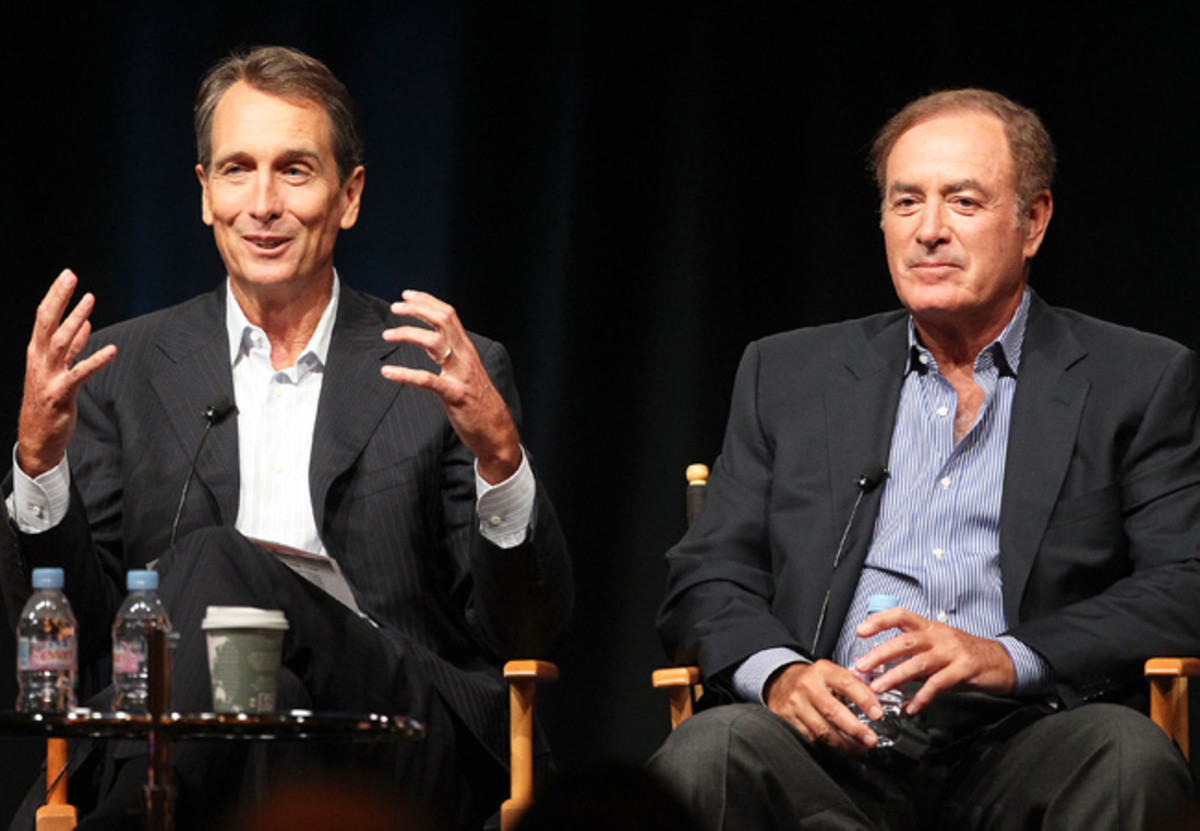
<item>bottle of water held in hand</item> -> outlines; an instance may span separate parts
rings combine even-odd
[[[24,712],[60,713],[69,711],[76,706],[75,684],[77,663],[76,620],[63,592],[64,574],[62,568],[35,568],[32,574],[33,593],[23,608],[18,624],[18,697],[15,709]]]
[[[170,634],[171,624],[164,607],[157,594],[158,584],[158,572],[143,570],[131,570],[127,576],[128,595],[117,614],[113,625],[112,642],[114,709],[134,713],[147,713],[149,700],[149,672],[147,661],[150,632],[156,628]]]
[[[882,718],[876,721],[871,720],[852,703],[850,707],[860,721],[868,725],[878,736],[877,748],[893,746],[899,733],[899,722],[903,697],[901,690],[894,689],[876,694],[884,714]],[[858,637],[850,655],[850,667],[863,682],[869,684],[896,664],[889,664],[877,667],[869,673],[863,673],[853,668],[856,662],[877,646],[890,640],[901,633],[896,629],[888,629],[869,637]],[[868,598],[867,616],[898,607],[898,599],[891,595],[876,594]]]

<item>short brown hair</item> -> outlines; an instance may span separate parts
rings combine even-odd
[[[982,89],[966,88],[936,92],[911,102],[885,123],[872,144],[870,159],[881,199],[886,195],[886,165],[894,145],[905,132],[921,123],[943,115],[961,112],[981,112],[997,116],[1002,123],[1013,163],[1019,213],[1023,216],[1038,193],[1051,187],[1056,165],[1055,151],[1050,136],[1036,113],[998,93]]]
[[[236,82],[243,81],[259,91],[286,99],[311,101],[324,107],[331,121],[333,145],[340,181],[344,182],[362,162],[363,152],[361,133],[355,106],[346,88],[322,62],[298,50],[286,47],[268,46],[234,53],[215,64],[202,79],[194,109],[194,121],[199,165],[207,171],[211,162],[211,135],[214,113],[221,98]]]

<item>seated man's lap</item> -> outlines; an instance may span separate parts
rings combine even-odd
[[[1191,778],[1185,761],[1159,728],[1138,712],[1118,705],[1093,705],[1022,720],[1014,730],[985,731],[949,750],[935,746],[922,760],[909,760],[889,751],[849,758],[810,744],[790,725],[759,704],[737,704],[707,710],[680,725],[647,765],[690,805],[704,828],[724,828],[724,817],[761,822],[763,827],[910,828],[1039,828],[1047,817],[1056,815],[1070,827],[1170,828],[1194,807]]]
[[[283,610],[290,626],[285,634],[280,704],[281,709],[296,707],[340,711],[369,711],[403,713],[422,719],[429,710],[432,688],[421,672],[414,672],[405,640],[376,627],[291,570],[233,529],[212,527],[188,534],[160,560],[161,595],[181,640],[174,659],[175,707],[202,710],[210,707],[206,641],[200,625],[210,605],[253,606]]]

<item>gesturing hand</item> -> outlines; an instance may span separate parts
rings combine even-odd
[[[481,477],[490,484],[497,484],[515,473],[521,462],[521,452],[517,430],[504,401],[495,388],[453,307],[424,292],[408,290],[402,293],[403,301],[392,304],[391,309],[394,314],[410,316],[427,323],[432,329],[416,326],[402,326],[383,331],[383,339],[392,342],[406,342],[422,347],[441,368],[440,373],[400,366],[386,365],[380,370],[385,378],[429,390],[440,399],[456,432],[477,460]]]
[[[873,691],[850,671],[827,660],[821,660],[811,664],[799,663],[786,666],[769,684],[764,695],[769,709],[791,722],[808,741],[845,753],[863,754],[878,743],[877,735],[850,711],[845,701],[851,701],[872,719],[882,718],[883,712]]]
[[[866,673],[881,665],[899,662],[870,684],[875,692],[902,687],[909,681],[923,681],[921,688],[905,706],[906,713],[914,714],[925,708],[944,692],[959,689],[974,690],[999,695],[1011,694],[1016,678],[1015,669],[1007,650],[996,640],[978,637],[938,622],[927,619],[902,608],[897,608],[869,616],[856,630],[859,636],[868,637],[891,628],[899,629],[901,634],[874,648],[857,662],[857,669]]]
[[[94,306],[94,297],[90,293],[84,294],[70,314],[63,317],[78,281],[77,277],[68,269],[60,273],[39,305],[31,338],[27,348],[24,387],[18,427],[17,463],[28,476],[35,477],[61,463],[75,430],[78,392],[82,384],[116,356],[116,345],[107,345],[82,361],[75,361],[84,348],[91,331],[89,316]]]

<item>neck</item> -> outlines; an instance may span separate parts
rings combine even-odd
[[[311,339],[332,296],[332,272],[328,279],[308,288],[298,290],[290,286],[247,286],[231,281],[231,293],[250,323],[261,328],[265,333],[271,345],[271,358],[274,369],[281,369],[294,365],[301,352]]]
[[[942,316],[913,314],[914,324],[922,343],[932,354],[943,373],[956,369],[973,369],[975,361],[981,351],[997,339],[1012,320],[1021,302],[1022,294],[1018,293],[1012,302],[999,312],[982,318],[963,319],[961,315]]]

